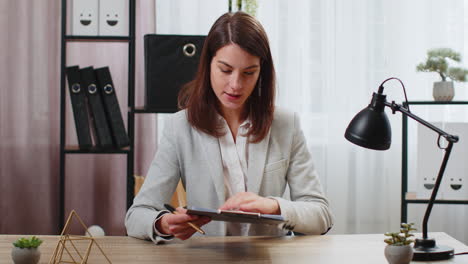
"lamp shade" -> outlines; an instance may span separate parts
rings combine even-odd
[[[355,144],[367,148],[377,150],[388,150],[391,144],[391,127],[387,116],[384,111],[386,95],[374,93],[372,100],[369,106],[360,111],[352,120],[348,126],[345,133],[345,138]]]

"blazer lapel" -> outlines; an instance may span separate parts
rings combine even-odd
[[[270,131],[267,135],[261,142],[255,144],[250,142],[248,147],[249,155],[249,159],[247,177],[247,191],[252,192],[258,194],[263,176],[264,169],[265,165],[268,148],[270,137]]]
[[[216,190],[217,196],[221,204],[223,204],[225,200],[224,179],[220,148],[218,139],[205,133],[197,131],[203,146],[203,151],[205,159],[207,165],[214,185]]]

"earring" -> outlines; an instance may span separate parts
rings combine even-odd
[[[261,94],[261,81],[262,83],[261,75],[258,80],[258,95],[260,98]]]

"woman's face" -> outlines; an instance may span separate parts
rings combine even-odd
[[[260,58],[249,53],[236,44],[230,44],[223,47],[217,51],[211,62],[211,66],[210,79],[213,90],[220,103],[221,110],[224,114],[227,111],[234,111],[239,113],[243,110],[244,104],[254,89],[260,72]]]

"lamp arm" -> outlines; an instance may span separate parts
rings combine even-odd
[[[444,148],[445,152],[443,160],[435,183],[434,188],[431,194],[426,211],[424,216],[422,229],[423,233],[423,239],[428,239],[427,224],[441,183],[451,151],[454,143],[458,142],[459,139],[458,136],[452,135],[438,128],[432,124],[424,120],[410,112],[404,107],[394,102],[390,103],[384,102],[385,105],[391,108],[393,113],[398,111],[414,120],[428,128],[436,132],[441,136],[445,138],[448,142],[448,146]]]
[[[446,166],[451,152],[452,148],[454,142],[450,141],[449,140],[448,146],[443,150],[445,150],[445,154],[435,183],[433,191],[432,191],[430,199],[424,216],[422,229],[423,233],[423,239],[428,239],[427,225],[432,208],[437,195],[438,190],[440,186]]]
[[[452,135],[442,130],[430,123],[415,115],[407,110],[404,106],[397,104],[394,102],[390,103],[386,102],[384,102],[384,104],[392,109],[393,114],[397,111],[398,111],[414,120],[428,128],[436,132],[441,136],[445,138],[447,141],[455,143],[459,140],[458,136]]]

